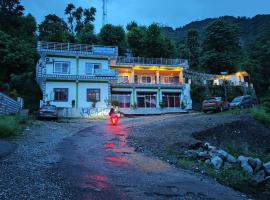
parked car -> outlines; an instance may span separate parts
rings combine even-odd
[[[230,103],[230,107],[233,108],[247,108],[254,107],[255,103],[256,105],[256,100],[251,96],[249,95],[245,95],[247,96],[239,96],[233,99],[234,100]]]
[[[57,107],[52,105],[45,105],[43,106],[42,106],[38,112],[38,118],[41,119],[58,119],[58,114]]]
[[[202,109],[204,113],[207,113],[209,111],[214,111],[221,112],[225,110],[229,110],[229,102],[227,101],[225,101],[221,98],[223,97],[214,97],[210,98],[208,100],[204,100],[202,104]]]

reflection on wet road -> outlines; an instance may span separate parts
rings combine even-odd
[[[127,125],[123,123],[117,126],[112,126],[109,124],[105,123],[86,129],[65,140],[59,147],[59,151],[62,157],[59,167],[66,181],[70,183],[70,188],[73,194],[72,199],[79,199],[87,200],[100,199],[161,199],[220,199],[221,195],[225,199],[242,199],[238,193],[231,191],[231,189],[221,186],[215,182],[193,174],[183,170],[179,170],[162,161],[148,157],[142,154],[135,152],[133,148],[127,145],[128,132]]]

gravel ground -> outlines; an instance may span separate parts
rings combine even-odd
[[[59,156],[56,150],[57,145],[66,138],[71,136],[76,132],[86,127],[92,126],[87,121],[79,120],[81,121],[72,120],[72,121],[57,123],[59,122],[36,121],[28,128],[26,128],[23,134],[15,138],[8,140],[17,145],[16,151],[0,161],[0,200],[13,200],[21,199],[19,200],[28,199],[26,200],[35,199],[67,199],[69,195],[64,189],[64,185],[62,185],[61,177],[56,170],[50,167],[59,161]],[[97,122],[92,122],[93,126]]]

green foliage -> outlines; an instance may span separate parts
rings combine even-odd
[[[263,123],[267,125],[269,125],[270,123],[270,114],[266,112],[265,108],[263,107],[256,107],[252,109],[251,113],[254,118]]]
[[[55,42],[68,42],[69,37],[70,37],[67,24],[66,23],[64,20],[53,14],[48,14],[50,15],[45,16],[45,20],[40,24],[38,28],[39,30],[39,40]]]
[[[25,125],[27,124],[29,119],[27,118],[15,116],[1,116],[0,119],[0,138],[3,137],[7,137],[12,136],[16,134],[20,131],[21,131],[24,126]]]
[[[238,29],[230,24],[226,23],[223,21],[216,21],[207,27],[206,32],[206,36],[203,43],[203,47],[202,66],[208,69],[210,73],[216,74],[220,74],[220,72],[226,72],[231,73],[236,70],[237,60],[237,56],[240,50],[238,34]]]
[[[114,107],[119,107],[120,106],[120,102],[116,100],[112,100],[114,101],[111,101],[111,105]]]
[[[125,32],[122,26],[116,26],[109,24],[105,24],[107,25],[103,26],[99,34],[99,42],[103,45],[119,46],[119,52],[122,56],[124,54],[126,45],[125,36]]]
[[[194,70],[198,70],[200,62],[200,42],[199,33],[195,30],[190,30],[187,35],[186,46],[187,46],[189,62],[190,67]]]
[[[127,39],[130,49],[131,49],[134,56],[139,56],[143,57],[145,54],[145,49],[146,31],[147,31],[146,27],[140,26],[135,26],[134,23],[132,27],[132,25],[127,25],[129,26],[128,29],[129,30],[127,34]]]
[[[86,24],[77,35],[76,40],[77,43],[84,44],[96,44],[97,42],[97,36],[96,36],[94,31],[94,27],[93,25],[89,23],[90,24]]]

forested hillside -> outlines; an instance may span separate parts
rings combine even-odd
[[[205,36],[205,31],[208,26],[213,22],[217,20],[221,20],[234,25],[238,27],[239,28],[240,40],[244,46],[254,41],[261,35],[266,32],[270,31],[270,15],[258,15],[252,18],[242,17],[238,17],[226,16],[218,18],[210,18],[199,21],[195,21],[188,24],[182,27],[178,28],[174,30],[170,27],[163,27],[162,29],[164,33],[164,34],[177,43],[181,42],[186,36],[189,30],[193,29],[198,31],[200,36],[203,37]]]

